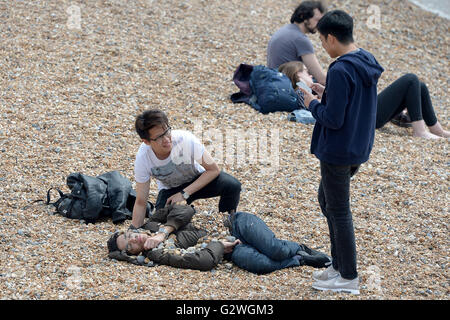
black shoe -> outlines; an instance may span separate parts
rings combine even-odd
[[[325,268],[330,264],[331,260],[331,258],[327,255],[318,251],[309,248],[305,245],[304,244],[300,245],[301,249],[296,253],[296,255],[301,257],[301,259],[299,259],[300,265],[306,265],[317,268]]]
[[[391,121],[392,124],[402,127],[412,127],[411,120],[411,119],[408,113],[403,111],[401,112],[395,116],[394,117]]]
[[[228,228],[231,235],[232,232],[232,228],[234,219],[235,212],[229,212],[229,214],[225,217],[223,222],[224,226]]]
[[[223,223],[225,227],[231,230],[231,226],[232,226],[230,219],[230,216],[229,215],[225,217]]]

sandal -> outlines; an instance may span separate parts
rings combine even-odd
[[[403,111],[401,112],[395,116],[394,117],[394,118],[389,121],[395,125],[402,127],[407,127],[407,128],[412,126],[411,121],[411,119],[409,115],[406,111]]]

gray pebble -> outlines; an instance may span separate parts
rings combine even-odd
[[[145,259],[145,257],[141,255],[137,256],[137,261],[139,264],[143,264]]]
[[[185,251],[188,253],[194,253],[195,252],[195,248],[194,247],[190,247]]]
[[[17,232],[19,235],[24,236],[30,237],[30,234],[26,231],[22,229],[19,229]]]

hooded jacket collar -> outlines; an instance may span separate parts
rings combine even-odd
[[[348,63],[352,64],[355,68],[357,72],[361,77],[365,86],[368,87],[377,84],[379,78],[384,70],[381,66],[373,56],[363,49],[359,48],[359,49],[346,54],[341,56],[334,62],[329,67],[337,63]]]

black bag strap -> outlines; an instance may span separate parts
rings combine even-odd
[[[47,192],[47,198],[46,205],[50,205],[51,204],[55,206],[55,207],[57,206],[56,203],[58,203],[59,200],[65,196],[63,192],[60,190],[56,188],[52,188],[54,187],[50,188]],[[50,191],[53,189],[57,190],[60,196],[60,197],[61,198],[56,201],[52,203],[50,202],[51,198],[50,195]]]
[[[51,204],[55,206],[56,208],[56,202],[54,202],[50,203],[50,191],[53,189],[57,190],[61,198],[62,197],[64,196],[64,193],[60,190],[56,188],[51,188],[47,190],[47,201],[44,203],[47,205]],[[40,199],[32,201],[31,200],[30,204],[29,204],[22,208],[22,210],[26,210],[34,204],[38,202],[44,202],[44,200]]]
[[[45,200],[39,199],[37,200],[32,201],[30,204],[29,204],[22,208],[22,210],[26,210],[34,204],[38,202],[42,202]]]
[[[61,198],[65,195],[64,194],[61,190],[52,187],[47,191],[47,195],[46,197],[47,199],[45,203],[47,205],[51,204],[57,207],[57,204],[56,204],[59,200],[55,202],[51,203],[50,202],[50,191],[53,189],[57,190]],[[22,208],[22,210],[26,210],[34,204],[38,202],[44,202],[44,200],[40,199],[32,201],[30,204],[29,204]]]
[[[74,204],[74,200],[77,198],[84,199],[84,197],[69,193],[64,194],[62,191],[56,188],[50,188],[47,192],[47,199],[46,204],[55,206],[55,207],[57,211],[58,212],[62,214],[58,209],[59,205],[63,200],[67,198],[72,200],[71,201],[69,206],[66,210],[68,211],[63,214],[63,215],[70,219],[71,215],[72,208]],[[57,190],[60,196],[58,200],[54,202],[50,202],[51,200],[50,193],[52,189],[53,189]]]

